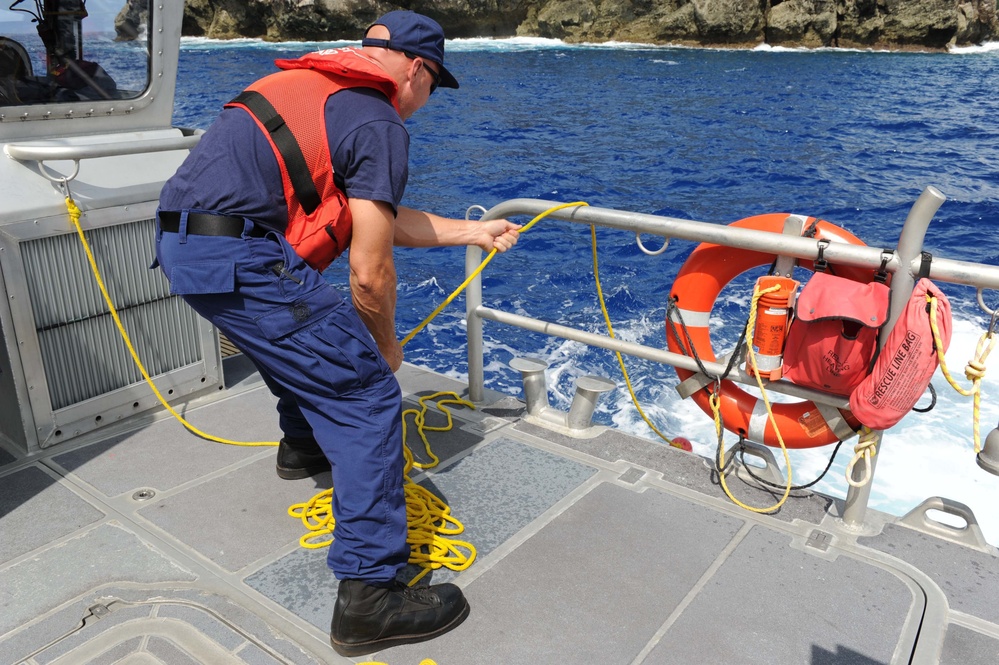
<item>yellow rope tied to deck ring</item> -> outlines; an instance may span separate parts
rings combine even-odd
[[[71,196],[67,195],[65,201],[69,216],[76,230],[100,291],[107,305],[111,316],[137,368],[145,381],[164,408],[171,414],[186,428],[199,437],[220,443],[250,447],[262,447],[278,445],[276,441],[237,442],[207,434],[184,419],[167,401],[159,391],[140,359],[123,325],[103,280],[90,246],[86,238],[80,223],[82,212]]]
[[[459,404],[471,408],[475,406],[452,393],[438,393],[421,399],[422,411],[410,410],[403,414],[403,440],[405,440],[405,415],[415,414],[419,433],[432,462],[428,464],[414,463],[411,452],[404,446],[406,461],[404,476],[409,532],[408,539],[413,551],[410,561],[425,568],[411,583],[415,583],[432,569],[446,566],[454,570],[463,570],[472,564],[476,555],[475,548],[469,543],[443,537],[460,533],[465,529],[450,513],[450,508],[429,491],[413,482],[407,474],[414,465],[420,468],[430,468],[438,463],[422,430],[445,431],[452,427],[452,417],[443,404]],[[70,195],[65,200],[69,217],[76,230],[98,286],[120,335],[139,371],[164,408],[170,413],[187,429],[198,436],[215,442],[246,447],[265,446],[276,446],[278,442],[238,442],[214,436],[203,432],[187,421],[170,405],[159,391],[139,357],[111,299],[90,246],[80,223],[82,212]],[[316,495],[306,503],[295,504],[288,509],[288,513],[303,520],[311,532],[299,540],[303,547],[316,548],[328,545],[330,540],[317,543],[315,539],[331,533],[333,528],[331,505],[332,489]],[[426,401],[446,394],[453,395],[454,399],[438,401],[438,408],[447,416],[447,425],[443,427],[430,427],[425,424]]]
[[[937,321],[937,299],[927,293],[926,298],[930,308],[930,323],[934,338],[934,345],[942,373],[951,386],[961,395],[973,397],[973,433],[974,451],[977,455],[982,450],[980,436],[980,408],[981,382],[984,378],[986,369],[985,362],[996,343],[997,337],[993,334],[991,322],[988,330],[981,336],[977,344],[974,357],[968,361],[965,370],[965,376],[972,384],[971,388],[967,389],[961,387],[952,377],[947,367],[943,348],[940,337]]]

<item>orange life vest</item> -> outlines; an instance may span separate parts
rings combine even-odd
[[[281,71],[256,81],[225,107],[241,107],[249,112],[270,142],[281,171],[285,198],[288,208],[288,223],[284,236],[307,263],[318,270],[323,270],[348,247],[351,238],[352,220],[345,194],[335,185],[324,115],[326,101],[332,95],[347,88],[366,87],[383,92],[398,112],[398,85],[382,68],[357,48],[351,47],[313,52],[296,59],[274,61]]]

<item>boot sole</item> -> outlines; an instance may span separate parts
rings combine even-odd
[[[324,466],[317,466],[301,468],[293,468],[276,466],[277,475],[281,478],[287,480],[292,480],[305,479],[322,473],[331,471],[329,464]]]
[[[339,655],[349,657],[365,655],[391,647],[421,642],[433,639],[448,632],[461,624],[468,616],[470,612],[470,606],[466,600],[462,610],[450,623],[432,632],[413,635],[394,636],[366,642],[354,643],[342,643],[330,638],[332,647]]]

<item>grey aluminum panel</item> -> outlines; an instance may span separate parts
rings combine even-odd
[[[792,538],[762,526],[754,526],[644,661],[650,665],[737,662],[745,664],[814,663],[870,665],[891,663],[909,624],[921,618],[924,599],[909,582],[883,568],[841,555],[834,562],[788,547]],[[903,662],[908,663],[911,644],[902,646]],[[712,634],[718,639],[703,639]]]
[[[107,586],[84,596],[42,619],[29,630],[16,631],[0,642],[0,663],[20,663],[28,654],[36,653],[31,663],[65,665],[104,663],[154,663],[158,665],[241,663],[248,665],[271,663],[317,665],[320,661],[275,628],[267,615],[261,618],[229,598],[200,590],[189,590],[165,585],[146,589],[131,587]],[[103,611],[98,621],[89,608],[101,604]]]
[[[452,466],[437,470],[421,484],[452,506],[453,514],[465,525],[465,531],[459,538],[474,543],[480,557],[484,557],[592,477],[598,471],[594,468],[523,444],[504,437],[478,449]],[[434,574],[433,582],[446,581],[454,577],[449,571],[441,570]]]
[[[952,624],[948,626],[942,654],[940,660],[940,665],[966,665],[970,663],[999,663],[999,639],[963,627]]]
[[[76,233],[27,240],[19,245],[52,410],[58,410],[143,380],[108,310]],[[96,228],[86,232],[105,285],[138,354],[149,373],[154,376],[203,360],[197,315],[177,297],[169,295],[169,286],[159,270],[152,270],[155,223],[151,218],[128,223]]]
[[[999,625],[999,557],[922,533],[908,527],[891,524],[886,526],[880,535],[858,539],[858,543],[894,556],[915,566],[928,575],[943,591],[951,608]]]
[[[107,522],[0,571],[0,588],[5,589],[0,604],[0,636],[5,633],[100,585],[118,581],[150,584],[160,582],[194,580],[193,575],[152,548],[135,534],[118,523]]]
[[[418,662],[427,656],[441,663],[496,665],[500,663],[631,663],[743,525],[743,521],[654,490],[639,493],[603,482],[555,518],[548,525],[468,585],[465,590],[473,610],[463,626],[429,643],[389,649],[373,659],[399,663]],[[695,658],[687,663],[713,662]]]
[[[272,456],[274,449],[228,445],[202,439],[185,431],[173,418],[156,422],[145,428],[58,455],[53,458],[55,463],[108,497],[116,496],[147,487],[162,492],[216,472],[234,463],[257,456],[268,450]],[[207,433],[237,440],[276,441],[280,436],[274,404],[276,400],[264,389],[242,394],[239,409],[227,400],[212,403],[185,413],[187,420]]]
[[[65,482],[54,477],[35,464],[0,478],[0,517],[3,521],[3,531],[0,540],[0,565],[49,542],[103,518],[105,514],[94,507],[68,488]],[[49,519],[56,515],[59,519]]]
[[[614,430],[607,430],[596,437],[588,439],[577,439],[559,434],[533,424],[521,421],[514,426],[516,430],[531,434],[610,462],[622,459],[662,473],[665,480],[730,502],[718,481],[711,462],[701,457],[664,444],[660,441],[639,438]],[[791,498],[772,516],[783,521],[803,520],[819,525],[832,503],[831,498],[807,491],[792,491]],[[782,490],[767,490],[729,474],[727,481],[729,488],[735,496],[748,505],[764,507],[774,505],[782,494]]]
[[[250,464],[238,467],[226,474],[206,481],[152,503],[139,511],[140,515],[216,564],[229,571],[237,571],[283,547],[295,544],[304,531],[301,523],[289,517],[284,509],[293,504],[306,501],[317,492],[330,486],[329,472],[310,479],[287,481],[276,477],[274,456],[269,455]],[[252,529],[252,537],[247,537],[247,528]],[[247,516],[253,516],[250,525],[246,520]]]

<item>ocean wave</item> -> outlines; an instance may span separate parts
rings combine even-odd
[[[537,37],[487,37],[447,39],[446,48],[449,53],[486,52],[511,52],[565,50],[660,51],[678,50],[687,51],[755,52],[780,54],[785,53],[814,53],[818,54],[839,53],[860,53],[899,54],[897,50],[872,48],[814,47],[771,45],[763,43],[752,46],[739,47],[699,46],[671,43],[659,44],[610,40],[603,42],[566,42],[560,39]],[[221,39],[196,36],[186,36],[181,39],[181,49],[195,50],[255,48],[266,47],[306,51],[360,45],[360,40],[303,41],[271,41],[258,38],[243,38]],[[990,42],[979,45],[956,47],[949,47],[945,53],[960,55],[990,53],[999,53],[999,42]],[[672,61],[655,61],[676,64]]]
[[[992,53],[999,53],[999,42],[987,42],[979,45],[956,47],[950,47],[948,52],[961,55],[969,54]]]

